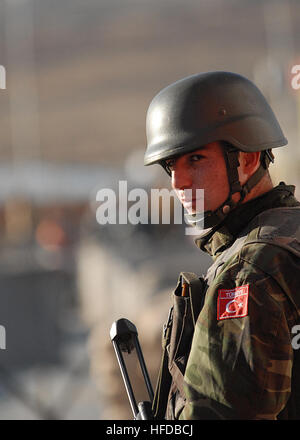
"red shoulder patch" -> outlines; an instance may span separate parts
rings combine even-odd
[[[244,286],[237,287],[233,289],[218,289],[217,312],[217,320],[222,320],[226,319],[243,317],[248,315],[248,303],[249,285],[242,285]]]

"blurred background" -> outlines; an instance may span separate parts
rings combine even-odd
[[[300,137],[300,91],[292,88],[291,68],[300,63],[300,1],[294,0],[0,0],[0,63],[6,70],[6,89],[0,89],[0,322],[5,329],[5,349],[0,349],[0,419],[119,419],[132,417],[109,337],[112,321],[125,316],[136,324],[144,353],[154,384],[159,365],[161,328],[167,316],[171,294],[181,270],[203,274],[211,261],[194,246],[193,238],[184,234],[183,225],[99,225],[96,220],[96,192],[102,188],[118,189],[119,180],[127,180],[129,187],[150,188],[170,187],[161,167],[142,168],[145,146],[145,115],[151,99],[161,88],[185,76],[208,70],[228,70],[243,74],[256,82],[270,102],[289,141],[289,146],[275,151],[276,163],[270,168],[274,184],[282,180],[297,186],[296,193],[299,199]],[[141,388],[134,361],[132,366],[139,398]]]

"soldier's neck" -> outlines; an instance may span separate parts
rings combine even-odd
[[[270,173],[266,173],[264,177],[257,183],[245,197],[242,203],[245,203],[266,193],[273,189],[273,184],[269,174]],[[238,202],[240,198],[240,194],[238,193],[234,193],[236,194],[233,194],[232,198],[234,202]]]

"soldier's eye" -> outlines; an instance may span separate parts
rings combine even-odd
[[[194,154],[190,156],[189,159],[191,162],[195,162],[200,160],[204,157],[202,155],[198,154]]]

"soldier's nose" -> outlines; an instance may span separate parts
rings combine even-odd
[[[172,171],[172,187],[177,190],[183,190],[187,189],[192,188],[192,179],[191,175],[188,170],[184,165],[183,163],[179,162],[177,162],[173,170]]]

